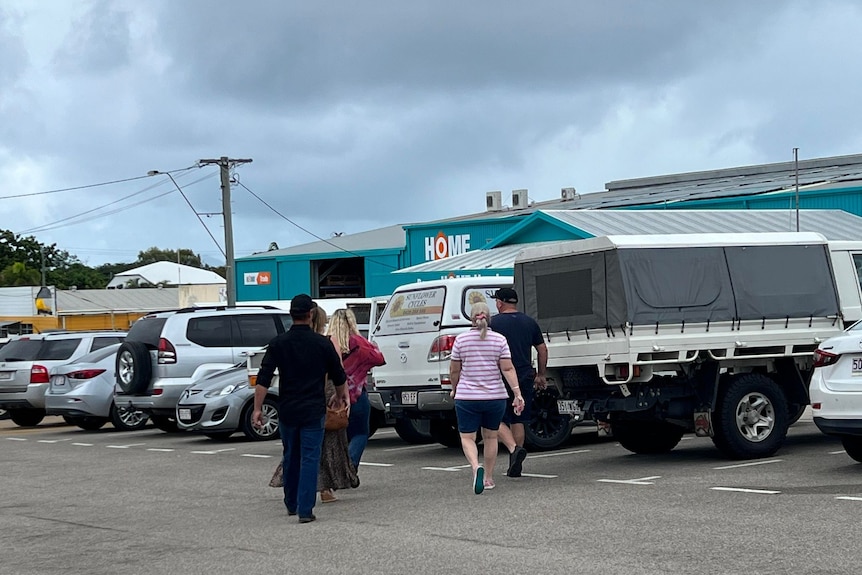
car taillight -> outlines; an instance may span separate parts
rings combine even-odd
[[[71,379],[82,380],[91,379],[105,372],[105,369],[84,369],[66,374],[66,377]]]
[[[837,362],[840,357],[840,354],[834,354],[824,350],[820,349],[816,349],[814,352],[814,367],[821,367],[831,365]]]
[[[158,351],[157,355],[159,364],[176,364],[176,350],[170,341],[164,338],[159,338]]]
[[[444,361],[449,359],[451,355],[451,351],[455,340],[455,335],[444,335],[436,338],[433,343],[428,354],[427,361]]]
[[[31,384],[42,383],[49,383],[49,378],[48,369],[41,365],[33,365],[31,369],[30,382]]]

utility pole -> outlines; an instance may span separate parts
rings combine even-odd
[[[222,208],[224,224],[227,291],[227,304],[233,307],[236,303],[236,285],[231,206],[231,194],[230,169],[237,165],[251,163],[253,159],[233,159],[223,156],[218,159],[199,159],[199,165],[217,164],[220,168],[222,196]]]
[[[794,157],[795,175],[795,198],[796,220],[796,231],[799,232],[800,230],[799,202],[799,179],[798,156],[799,147],[794,147],[793,150]]]

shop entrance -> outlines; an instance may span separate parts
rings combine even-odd
[[[314,281],[313,285],[317,292],[311,296],[321,298],[346,297],[365,297],[364,258],[346,258],[319,260],[312,261],[312,270]]]

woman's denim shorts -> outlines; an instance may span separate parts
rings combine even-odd
[[[459,400],[455,399],[455,408],[458,424],[459,433],[475,433],[480,427],[491,430],[497,430],[505,412],[507,399],[483,400]]]

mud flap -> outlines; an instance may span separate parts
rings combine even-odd
[[[703,411],[701,412],[694,412],[694,427],[695,435],[699,437],[712,437],[714,433],[711,418],[711,411]]]

